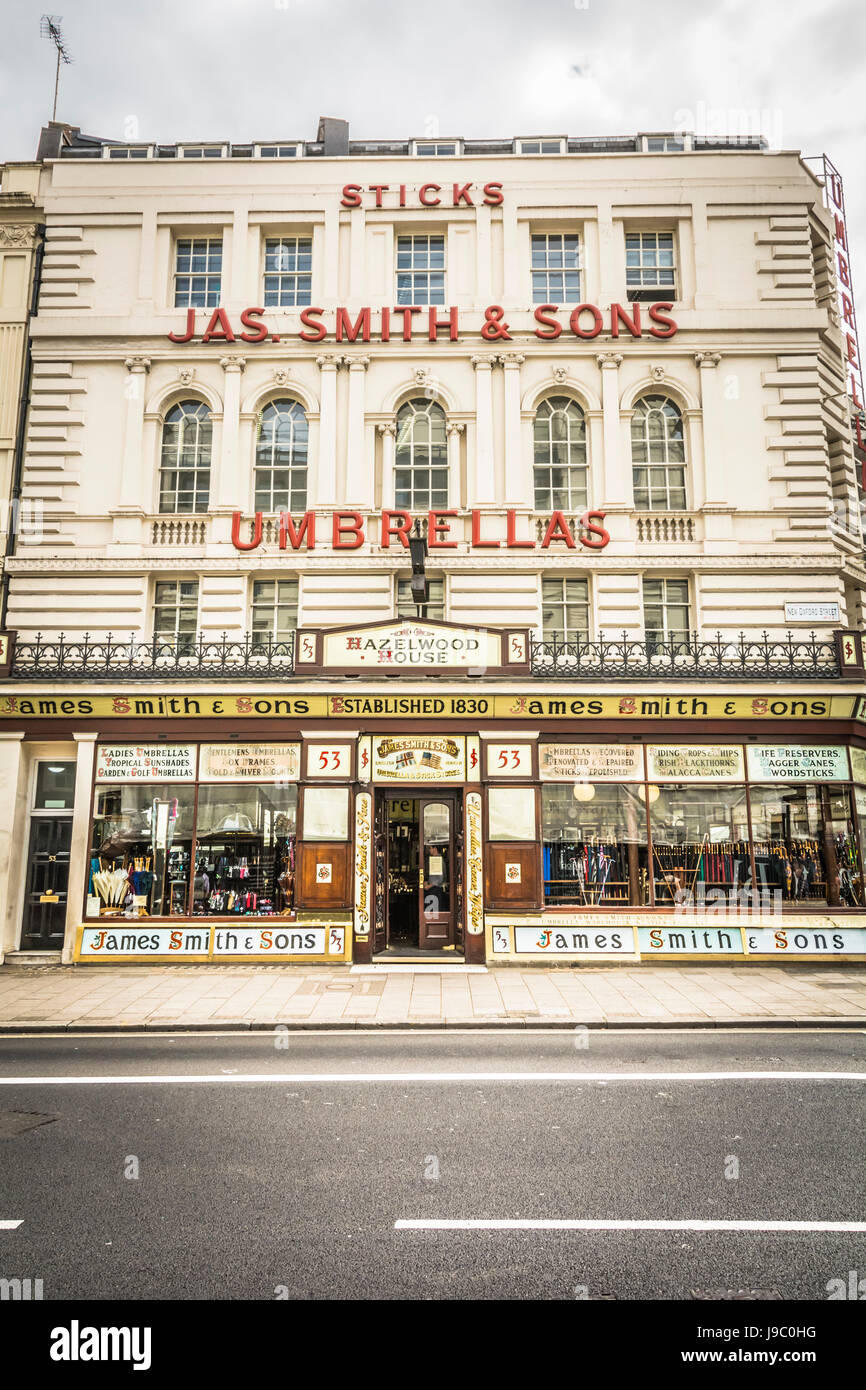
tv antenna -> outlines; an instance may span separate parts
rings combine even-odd
[[[40,23],[40,35],[51,40],[55,45],[57,52],[54,100],[52,115],[52,121],[56,120],[61,62],[70,65],[73,61],[67,47],[60,28],[62,16],[42,15]]]

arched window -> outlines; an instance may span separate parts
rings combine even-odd
[[[448,507],[448,479],[446,421],[444,412],[438,404],[428,399],[413,399],[404,404],[397,413],[397,429],[395,451],[395,507],[409,510],[426,510]]]
[[[201,401],[182,401],[170,409],[163,424],[161,456],[159,512],[171,514],[207,512],[209,503],[212,438],[212,421],[210,408]]]
[[[686,509],[684,430],[682,415],[676,404],[667,397],[652,395],[639,399],[635,404],[631,427],[634,497],[636,508],[645,510],[666,509]]]
[[[298,402],[291,400],[278,400],[267,405],[259,415],[255,462],[255,510],[265,512],[286,510],[294,514],[307,509],[308,423],[304,409]]]
[[[560,396],[543,400],[538,407],[534,423],[534,493],[536,511],[548,511],[558,509],[584,511],[588,502],[588,477],[585,418],[579,405],[568,397]]]

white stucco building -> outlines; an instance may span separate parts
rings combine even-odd
[[[777,888],[786,909],[843,931],[846,954],[863,950],[857,778],[866,780],[860,712],[864,587],[857,470],[846,406],[846,338],[837,310],[835,229],[818,180],[796,152],[674,136],[353,142],[343,122],[323,120],[316,141],[128,147],[51,125],[40,143],[46,250],[32,340],[33,380],[21,485],[45,520],[6,560],[7,622],[18,649],[0,694],[12,854],[4,943],[93,954],[103,918],[147,914],[157,936],[172,916],[198,930],[189,958],[211,955],[233,914],[255,924],[248,955],[261,957],[262,914],[299,924],[287,955],[358,959],[402,947],[521,957],[557,925],[573,934],[554,948],[566,957],[660,950],[648,936],[697,884]],[[66,826],[69,879],[55,895],[33,871],[32,825],[54,810]],[[280,817],[279,857],[241,908],[229,869],[268,862]],[[409,533],[426,535],[427,603],[419,610],[410,591]],[[622,909],[619,947],[577,940],[601,910]],[[224,795],[209,820],[201,810],[220,779],[254,796],[235,827]],[[184,803],[165,767],[124,757],[167,738]],[[99,875],[146,875],[118,905]],[[163,788],[146,808],[122,792],[137,777]],[[236,738],[253,761],[267,742],[268,774],[224,753]],[[448,741],[418,775],[422,737]],[[261,782],[292,789],[262,810]],[[174,803],[171,833],[158,836],[159,805]],[[366,885],[357,878],[360,844],[372,846]],[[312,750],[336,757],[319,785]],[[779,784],[813,787],[782,807]],[[430,912],[428,886],[441,870],[446,884]],[[230,838],[261,836],[247,857]],[[491,747],[516,757],[498,774]]]

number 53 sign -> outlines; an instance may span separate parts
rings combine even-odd
[[[351,748],[348,744],[309,743],[307,747],[307,756],[306,773],[308,778],[328,777],[349,778],[351,770]]]
[[[526,777],[532,776],[532,744],[502,743],[487,743],[487,777],[499,776]]]

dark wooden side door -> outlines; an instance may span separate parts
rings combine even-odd
[[[62,947],[64,938],[72,829],[72,817],[34,816],[31,820],[27,876],[21,943],[22,950],[56,950]]]
[[[451,795],[432,795],[420,797],[419,806],[419,944],[421,949],[439,949],[455,943],[457,914],[456,901],[455,849],[456,799]]]
[[[374,954],[383,952],[388,945],[386,903],[388,822],[387,815],[387,801],[383,790],[377,789],[374,798],[374,875],[372,949]]]

